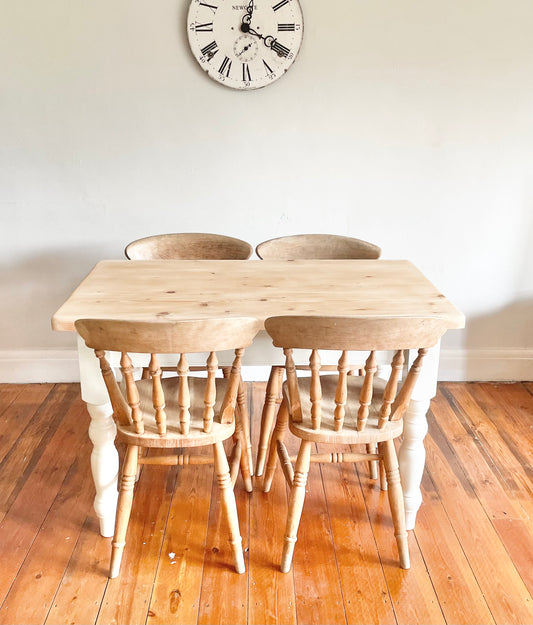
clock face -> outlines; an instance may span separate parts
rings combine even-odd
[[[188,36],[192,51],[201,66],[211,78],[229,87],[246,90],[258,88],[270,84],[282,76],[293,63],[298,53],[303,35],[303,16],[298,0],[192,0],[188,14]]]

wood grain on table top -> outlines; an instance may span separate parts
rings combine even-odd
[[[389,260],[221,261],[195,261],[171,260],[155,261],[103,260],[96,265],[52,318],[52,329],[63,331],[74,331],[74,320],[81,318],[107,318],[154,319],[193,318],[224,315],[237,316],[254,316],[263,320],[270,316],[282,314],[413,316],[434,316],[446,318],[450,328],[464,328],[464,315],[408,260]]]

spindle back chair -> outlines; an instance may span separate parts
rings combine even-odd
[[[127,444],[120,485],[109,575],[112,578],[118,576],[131,508],[138,464],[203,464],[214,461],[218,484],[221,490],[223,511],[228,521],[235,568],[239,574],[245,570],[233,488],[239,469],[247,460],[241,419],[248,419],[246,405],[240,405],[236,420],[236,410],[241,382],[240,368],[244,348],[250,345],[261,325],[255,318],[213,318],[209,319],[154,322],[122,320],[84,319],[76,321],[76,329],[100,361],[100,368],[109,396],[117,429],[117,440]],[[212,445],[213,453],[208,456],[179,454],[140,456],[139,451],[144,448],[179,449]],[[190,377],[187,353],[207,353],[207,378]],[[134,380],[131,353],[149,355],[150,379]],[[163,378],[157,354],[179,354],[176,377]],[[227,378],[217,378],[217,351],[234,350],[233,362]],[[123,382],[118,383],[106,356],[106,351],[121,352],[120,367]],[[235,436],[230,468],[223,446],[223,441]],[[248,472],[249,489],[251,482]]]
[[[300,234],[269,239],[256,246],[256,254],[263,260],[292,260],[315,259],[329,260],[352,259],[378,259],[381,255],[381,249],[375,244],[356,238],[330,234]],[[265,460],[276,411],[281,401],[281,384],[283,377],[283,368],[275,365],[271,370],[267,386],[262,414],[255,473],[259,476],[263,474]],[[350,374],[358,372],[362,373],[360,364],[351,363]],[[298,369],[307,369],[304,365]],[[375,451],[370,446],[369,451]],[[375,465],[371,470],[376,471]]]
[[[252,245],[243,240],[225,235],[208,233],[167,233],[146,237],[133,241],[126,246],[125,251],[126,257],[131,260],[208,260],[212,259],[225,260],[245,260],[249,259],[253,251]],[[248,423],[244,423],[247,446],[246,450],[250,472],[253,472],[253,465],[252,454]],[[165,375],[176,370],[172,367],[165,366],[161,368]],[[199,365],[191,367],[191,371],[206,371],[205,367]],[[148,367],[143,367],[142,376],[144,380],[149,377]],[[228,376],[229,368],[222,367],[223,376]],[[241,384],[240,392],[244,397],[244,389]]]
[[[283,397],[270,447],[264,481],[264,490],[269,491],[278,454],[287,481],[291,487],[281,570],[286,573],[290,568],[305,495],[305,488],[310,462],[357,462],[369,460],[369,453],[350,453],[312,454],[311,450],[315,443],[336,445],[374,444],[378,448],[371,458],[380,462],[382,479],[388,483],[388,493],[401,567],[410,568],[403,498],[394,441],[403,431],[402,417],[407,407],[428,348],[434,346],[446,329],[445,323],[435,318],[373,318],[279,316],[266,319],[265,326],[275,345],[284,349],[287,380],[283,385]],[[310,350],[311,377],[298,377],[292,353],[294,348]],[[347,351],[369,352],[364,369],[364,376],[347,376],[349,370]],[[341,351],[336,374],[322,375],[319,350]],[[302,441],[294,469],[283,440],[288,423],[289,430]],[[385,381],[376,377],[378,351],[393,352],[389,379]],[[405,362],[404,353],[408,349],[418,349],[418,354],[402,383],[400,381]]]

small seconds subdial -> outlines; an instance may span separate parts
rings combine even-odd
[[[258,53],[259,47],[256,39],[252,35],[244,34],[237,38],[234,44],[233,49],[236,58],[242,63],[249,63],[255,59]]]

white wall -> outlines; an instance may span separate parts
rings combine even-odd
[[[135,238],[165,231],[214,231],[241,237],[255,244],[266,238],[297,232],[333,232],[365,238],[381,245],[385,258],[410,258],[468,316],[467,330],[449,332],[443,339],[442,378],[533,378],[533,80],[533,4],[528,0],[406,0],[391,2],[301,0],[306,30],[300,55],[287,75],[266,89],[240,93],[216,84],[202,73],[188,48],[185,24],[188,0],[0,0],[0,172],[1,246],[0,380],[12,379],[31,356],[52,361],[75,346],[74,336],[50,331],[50,317],[97,260],[122,257],[123,245]],[[62,376],[49,364],[41,379]]]

